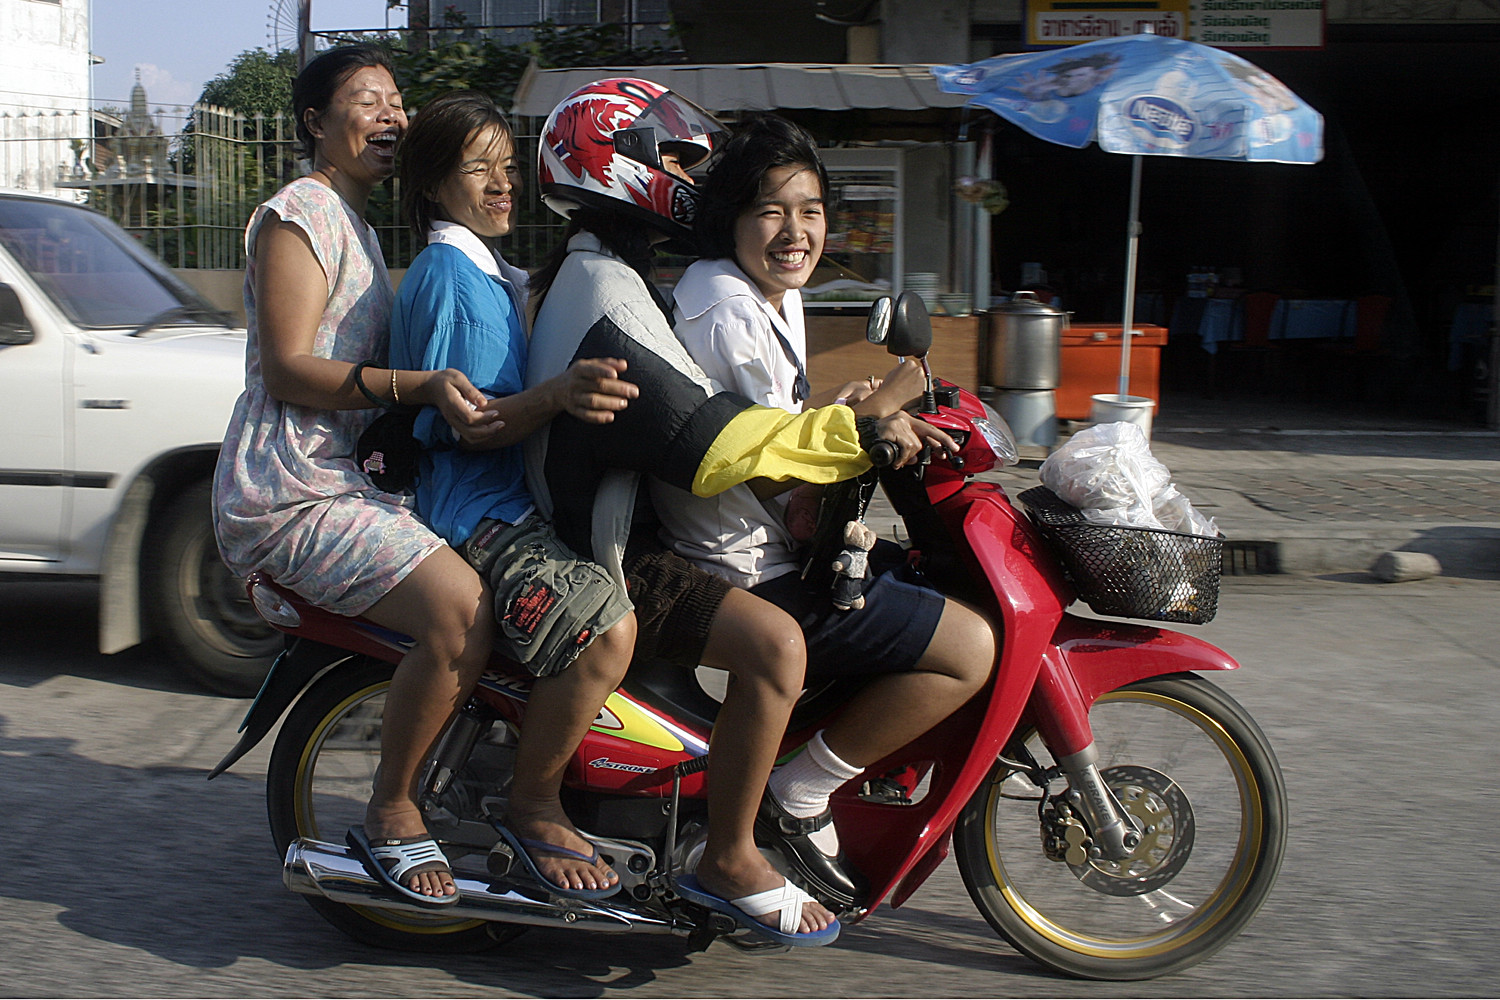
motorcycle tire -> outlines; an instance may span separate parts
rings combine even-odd
[[[963,809],[954,833],[956,861],[971,897],[990,925],[1017,949],[1046,967],[1081,978],[1120,981],[1148,979],[1180,971],[1211,956],[1244,928],[1270,893],[1282,860],[1287,838],[1287,799],[1283,775],[1265,736],[1243,708],[1219,688],[1195,674],[1180,674],[1136,683],[1102,695],[1090,710],[1100,773],[1128,813],[1142,821],[1143,839],[1128,860],[1112,862],[1044,853],[1044,840],[1060,830],[1048,829],[1038,814],[1044,790],[1021,769],[1001,760]],[[1038,735],[1026,733],[1026,748],[1045,769],[1053,763]],[[1051,780],[1047,799],[1064,790],[1066,778]]]
[[[343,845],[348,827],[361,823],[380,755],[381,719],[394,667],[367,657],[353,657],[326,673],[299,698],[283,724],[272,752],[267,777],[267,804],[273,838],[282,857],[294,839],[302,836]],[[302,897],[330,923],[355,940],[381,948],[434,953],[468,953],[486,950],[514,939],[528,928],[494,922],[344,904],[313,896]]]

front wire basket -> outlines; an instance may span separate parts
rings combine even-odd
[[[1018,494],[1039,530],[1060,559],[1084,601],[1100,615],[1202,625],[1216,615],[1222,560],[1223,538],[1124,525],[1100,525],[1085,520],[1082,513],[1042,485]]]

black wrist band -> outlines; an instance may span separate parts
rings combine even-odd
[[[874,416],[856,416],[856,429],[860,445],[867,453],[871,452],[873,445],[882,440],[878,430],[879,421]]]
[[[388,410],[393,408],[393,402],[382,399],[373,393],[365,384],[362,378],[362,373],[365,368],[378,367],[377,363],[373,361],[364,361],[355,365],[353,372],[353,380],[357,387],[370,402],[379,409]]]

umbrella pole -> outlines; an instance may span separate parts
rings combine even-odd
[[[1141,227],[1139,221],[1139,207],[1142,165],[1142,156],[1137,154],[1132,156],[1131,185],[1127,234],[1127,252],[1123,315],[1121,362],[1118,384],[1118,396],[1122,399],[1128,394],[1132,332],[1134,317],[1134,307],[1138,246]]]

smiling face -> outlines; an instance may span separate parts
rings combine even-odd
[[[357,184],[372,187],[391,176],[395,171],[397,145],[407,126],[401,95],[388,71],[382,67],[360,67],[346,77],[334,93],[328,107],[319,114],[308,110],[306,124],[316,142],[315,169],[338,174]]]
[[[432,197],[441,207],[441,218],[464,226],[482,238],[497,238],[508,233],[512,227],[513,194],[519,190],[520,173],[511,136],[499,126],[492,125],[477,131],[469,137],[456,167],[444,180]]]
[[[826,233],[823,195],[817,173],[809,166],[791,165],[771,168],[763,177],[758,198],[736,220],[734,232],[735,258],[738,265],[774,307],[780,308],[787,290],[801,288],[807,283],[820,258]]]

